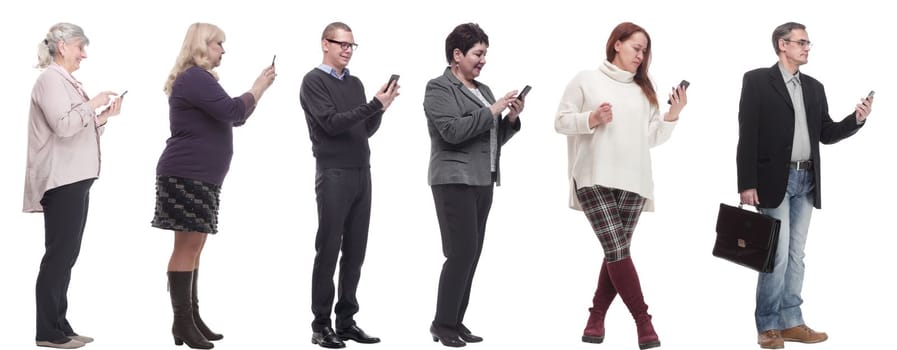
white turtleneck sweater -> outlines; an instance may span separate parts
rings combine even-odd
[[[639,86],[633,80],[634,74],[623,70],[606,61],[598,69],[580,72],[568,85],[561,99],[555,121],[555,131],[568,136],[568,172],[570,188],[570,208],[582,210],[575,193],[576,188],[589,187],[596,185],[633,192],[647,199],[644,211],[653,211],[653,182],[649,149],[664,142],[669,138],[676,123],[663,121],[658,108],[651,105]],[[589,114],[605,101],[612,105],[613,117],[612,122],[589,129]]]

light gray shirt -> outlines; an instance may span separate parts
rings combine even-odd
[[[795,113],[794,133],[793,137],[792,148],[791,161],[802,161],[810,159],[811,149],[807,122],[807,118],[800,80],[800,75],[799,71],[793,75],[784,68],[780,62],[779,67],[781,72],[793,104]]]
[[[498,118],[493,118],[493,126],[490,132],[490,170],[495,173],[496,169],[496,165],[497,151],[498,146],[497,141],[497,131],[499,127],[498,122]],[[487,107],[491,105],[486,99],[479,89],[473,88],[467,88]]]

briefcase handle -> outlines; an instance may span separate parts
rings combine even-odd
[[[739,209],[744,209],[743,206],[746,206],[753,207],[755,212],[760,213],[762,214],[757,206],[743,203],[739,203],[738,206]]]

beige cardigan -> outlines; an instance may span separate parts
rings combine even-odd
[[[636,193],[647,199],[644,210],[653,212],[653,182],[649,149],[666,141],[670,137],[676,123],[663,120],[657,107],[651,105],[639,86],[633,80],[634,74],[620,69],[606,60],[599,69],[581,72],[569,83],[561,99],[555,121],[555,131],[568,136],[568,170],[570,190],[569,207],[578,210],[582,210],[575,194],[576,188],[598,185]],[[612,105],[613,120],[608,124],[589,129],[589,114],[605,101]]]
[[[42,212],[43,208],[40,202],[45,192],[51,189],[83,180],[98,177],[100,169],[100,153],[99,136],[102,132],[103,127],[97,127],[95,112],[88,103],[89,99],[79,83],[63,68],[53,63],[38,78],[33,88],[29,116],[29,129],[23,212]]]

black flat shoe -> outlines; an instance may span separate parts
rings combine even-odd
[[[345,347],[345,343],[339,338],[331,327],[327,326],[317,332],[313,332],[311,342],[325,348],[331,348],[336,349]]]
[[[459,336],[464,342],[469,343],[473,343],[482,342],[483,338],[472,334],[470,330],[465,326],[462,323],[459,327]]]
[[[336,331],[336,333],[342,341],[351,340],[359,343],[366,344],[371,344],[380,342],[380,339],[378,337],[374,337],[367,334],[361,329],[357,325],[353,325],[345,329],[341,329]]]
[[[431,324],[430,331],[434,342],[440,341],[444,346],[451,347],[463,347],[467,344],[460,338],[458,333],[456,330],[443,327],[438,327]]]

